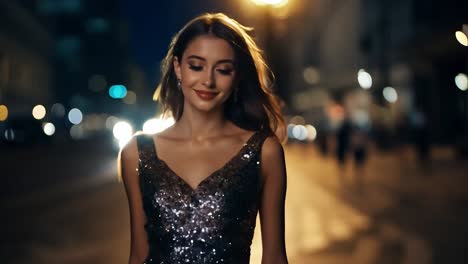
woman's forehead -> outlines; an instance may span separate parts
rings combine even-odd
[[[207,61],[234,60],[235,54],[233,49],[229,43],[225,40],[212,35],[203,35],[195,38],[190,42],[185,51],[183,57],[197,57],[205,59]]]

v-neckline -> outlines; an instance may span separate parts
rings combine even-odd
[[[254,138],[260,131],[255,131],[242,146],[234,155],[230,158],[219,168],[210,173],[205,177],[194,187],[193,187],[182,177],[175,172],[167,163],[167,162],[162,159],[160,159],[157,153],[157,149],[156,144],[154,137],[151,138],[153,145],[153,149],[155,156],[156,160],[166,168],[169,172],[172,175],[185,186],[193,193],[197,192],[201,185],[208,181],[216,175],[223,171],[227,167],[235,161],[241,155],[244,150],[251,142]]]

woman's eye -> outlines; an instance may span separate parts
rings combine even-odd
[[[192,70],[197,71],[201,71],[202,70],[202,66],[189,65],[189,68]]]
[[[230,75],[233,71],[234,70],[228,69],[218,69],[217,71],[224,75]]]

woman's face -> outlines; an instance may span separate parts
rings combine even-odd
[[[208,111],[222,108],[223,103],[228,99],[232,91],[236,73],[234,65],[235,52],[228,42],[223,39],[210,35],[202,35],[192,40],[187,47],[183,54],[182,58],[174,58],[174,67],[177,78],[181,80],[182,91],[185,99],[185,104],[188,104],[197,109],[203,111]]]

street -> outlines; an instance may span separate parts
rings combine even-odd
[[[314,146],[309,145],[289,144],[285,149],[288,174],[288,189],[286,207],[286,243],[290,263],[422,263],[466,263],[466,241],[468,213],[462,211],[468,200],[465,175],[467,165],[450,159],[450,151],[442,150],[434,152],[432,163],[424,166],[418,164],[410,152],[373,152],[360,182],[353,174],[353,168],[350,163],[341,172],[332,156],[322,156]],[[88,183],[81,183],[79,188],[62,183],[48,189],[36,190],[37,198],[20,191],[16,199],[2,200],[2,219],[1,258],[3,263],[88,263],[93,264],[116,263],[126,263],[129,249],[129,220],[126,196],[122,185],[117,179],[113,151],[94,160],[90,168],[96,170],[106,164],[107,172],[99,172],[98,181],[83,177]],[[252,250],[252,263],[260,263],[261,253],[260,231],[257,224]],[[8,203],[13,200],[22,201],[17,203]],[[65,191],[57,187],[70,188]]]

